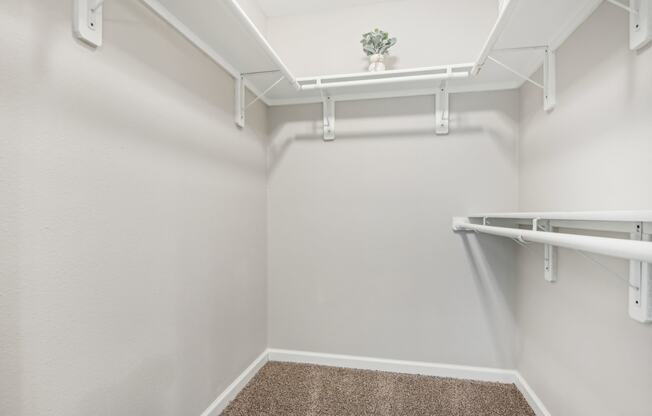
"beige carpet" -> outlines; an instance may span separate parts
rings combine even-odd
[[[222,416],[269,416],[273,415],[292,416],[350,416],[530,416],[535,415],[514,385],[371,371],[288,363],[271,362],[265,365],[222,414]]]

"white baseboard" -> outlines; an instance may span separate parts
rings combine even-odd
[[[510,370],[432,363],[385,359],[345,355],[329,354],[273,349],[269,349],[269,361],[277,361],[303,363],[348,368],[360,369],[432,376],[472,380],[510,383],[514,382],[514,372]]]
[[[219,416],[228,405],[256,374],[268,361],[268,350],[266,350],[235,379],[211,404],[202,414],[201,416]]]
[[[537,416],[551,416],[541,401],[518,371],[502,369],[410,361],[321,353],[276,349],[268,349],[251,364],[211,405],[201,416],[218,416],[262,367],[268,361],[288,362],[370,370],[453,378],[470,380],[485,381],[515,384],[535,412]]]
[[[515,371],[516,378],[513,382],[525,398],[529,405],[535,412],[537,416],[551,416],[550,412],[547,409],[541,400],[530,386],[525,380],[519,372]]]

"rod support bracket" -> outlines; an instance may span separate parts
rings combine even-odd
[[[543,264],[544,268],[544,279],[548,282],[553,283],[557,281],[557,248],[550,244],[544,244],[544,260]],[[539,218],[535,218],[532,223],[533,231],[553,232],[554,231],[550,220],[540,220]]]
[[[330,95],[326,95],[322,97],[323,103],[323,139],[326,141],[333,141],[335,138],[335,101]]]
[[[244,74],[240,74],[235,81],[235,123],[238,127],[243,128],[245,127],[245,120],[246,106],[245,99],[246,95],[245,86],[245,78]]]
[[[652,322],[652,264],[645,262],[630,260],[629,283],[629,294],[628,311],[631,318],[642,323],[648,323]],[[652,241],[652,235],[645,232],[643,223],[635,223],[634,228],[630,234],[631,239],[637,241]]]
[[[449,133],[449,122],[450,118],[449,103],[449,93],[446,82],[442,82],[441,86],[435,96],[435,112],[436,126],[435,133],[438,135],[445,135]]]

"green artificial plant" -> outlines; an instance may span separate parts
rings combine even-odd
[[[390,38],[388,33],[375,28],[372,32],[364,33],[360,42],[363,46],[363,51],[369,56],[377,54],[382,55],[387,55],[389,52],[389,48],[396,44],[397,40],[395,37]]]

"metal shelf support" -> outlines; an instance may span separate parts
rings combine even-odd
[[[245,77],[241,74],[235,81],[235,122],[238,127],[243,128],[245,127],[245,115],[246,111],[245,98]]]
[[[556,53],[548,48],[547,47],[544,51],[543,78],[544,76],[543,88],[544,111],[552,111],[556,105]]]
[[[435,131],[437,135],[445,135],[449,133],[449,120],[450,116],[449,105],[449,94],[447,86],[445,82],[443,82],[438,92],[435,96],[435,111],[436,127]]]
[[[326,141],[333,141],[335,138],[335,103],[334,99],[330,96],[323,96],[323,139]]]
[[[629,283],[629,316],[639,322],[648,323],[652,322],[652,267],[650,263],[634,260],[630,260]],[[630,235],[631,240],[636,241],[652,241],[652,235],[644,232],[644,223],[636,223]]]
[[[245,76],[250,75],[266,74],[273,72],[280,72],[278,71],[258,71],[260,72],[248,73],[244,73],[235,79],[235,121],[236,125],[242,128],[245,126],[245,118],[246,110],[251,106],[262,99],[268,93],[282,81],[286,78],[283,76],[281,77],[263,92],[256,95],[252,101],[246,104],[245,105],[246,93],[245,89],[246,85]]]
[[[544,86],[540,83],[521,73],[515,70],[506,64],[499,60],[491,56],[488,56],[487,59],[493,62],[522,79],[536,86],[541,89],[544,89]]]
[[[547,282],[553,283],[557,281],[557,251],[556,247],[550,244],[544,244],[544,277]],[[549,220],[541,220],[537,218],[532,221],[532,227],[533,231],[554,232],[553,228]]]
[[[543,83],[539,83],[528,76],[519,72],[492,56],[487,56],[487,59],[493,62],[522,79],[534,85],[543,90],[543,109],[548,112],[554,109],[556,105],[556,53],[548,47],[533,46],[535,47],[528,47],[504,49],[506,51],[534,50],[543,49],[544,54],[543,73]]]
[[[630,50],[638,50],[644,46],[652,40],[652,0],[630,0],[628,6],[616,0],[606,0],[607,2],[627,11],[630,16],[629,28],[630,34]]]

